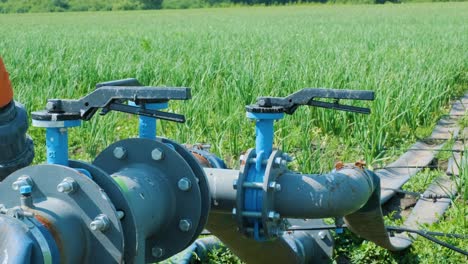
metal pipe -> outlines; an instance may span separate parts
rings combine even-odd
[[[345,168],[337,172],[321,175],[312,175],[291,173],[287,173],[279,177],[277,181],[282,187],[281,191],[275,194],[274,208],[282,217],[289,218],[320,218],[344,216],[357,211],[366,204],[376,186],[373,181],[372,176],[365,170],[357,168]]]
[[[226,213],[230,214],[235,206],[236,200],[236,196],[237,192],[233,187],[233,182],[238,179],[239,175],[239,170],[220,169],[208,168],[204,168],[205,173],[207,176],[212,201],[211,206],[211,211],[217,213]]]
[[[139,115],[139,137],[142,138],[152,139],[156,139],[157,130],[156,118]],[[158,110],[165,109],[169,106],[167,102],[165,103],[151,103],[145,104],[140,107],[153,110]]]
[[[46,148],[47,164],[55,164],[59,165],[68,166],[68,129],[65,127],[54,127],[46,129]]]
[[[372,176],[368,171],[357,168],[353,169],[345,168],[337,172],[321,175],[312,175],[292,173],[287,173],[278,178],[278,183],[282,186],[281,190],[275,194],[274,209],[284,218],[297,218],[306,219],[345,216],[358,210],[367,202],[375,187]],[[239,170],[230,170],[206,168],[204,169],[208,179],[212,200],[212,211],[219,213],[230,213],[235,206],[237,192],[233,187],[232,183],[239,177]]]

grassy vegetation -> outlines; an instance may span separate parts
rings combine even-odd
[[[142,84],[192,87],[192,101],[170,103],[171,111],[186,114],[187,124],[159,123],[159,134],[183,142],[211,142],[214,151],[234,166],[239,155],[254,144],[254,127],[245,117],[244,106],[253,102],[259,95],[284,96],[305,87],[320,87],[375,90],[377,99],[369,105],[373,114],[365,116],[304,107],[276,124],[276,145],[296,156],[295,168],[308,172],[328,171],[337,160],[352,161],[363,158],[371,165],[387,161],[393,153],[386,153],[385,149],[395,146],[404,146],[415,140],[417,131],[426,131],[446,109],[448,102],[468,88],[468,51],[467,3],[364,6],[303,6],[131,12],[0,15],[0,54],[9,68],[17,99],[31,109],[43,109],[47,98],[78,98],[91,91],[97,82],[135,76]],[[70,135],[72,157],[89,160],[115,140],[137,135],[137,118],[113,112],[105,117],[97,116],[81,128],[72,129]],[[431,254],[438,253],[436,260],[451,259],[452,253],[422,244],[411,249],[424,262],[432,261]],[[44,133],[42,129],[32,128],[30,132],[36,143],[37,152],[36,162],[44,161]],[[385,251],[354,240],[346,250],[357,250],[364,246],[364,256],[375,256]],[[463,213],[448,213],[460,221],[466,219],[465,202],[459,202]],[[460,224],[455,219],[447,229]],[[350,257],[357,262],[364,260]]]

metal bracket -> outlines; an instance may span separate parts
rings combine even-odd
[[[374,91],[356,90],[326,89],[320,88],[305,88],[286,97],[258,97],[256,105],[247,106],[247,111],[252,112],[268,113],[271,112],[284,112],[288,114],[293,114],[299,106],[304,105],[326,108],[357,113],[366,114],[370,114],[370,109],[366,108],[340,104],[339,99],[356,100],[374,100]],[[334,102],[327,102],[315,100],[319,98],[328,99],[334,99]]]

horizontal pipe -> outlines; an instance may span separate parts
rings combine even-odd
[[[359,210],[369,199],[375,187],[371,175],[364,170],[357,168],[345,168],[340,171],[328,174],[318,175],[311,175],[291,173],[287,173],[279,177],[277,181],[281,186],[281,191],[275,193],[274,209],[284,218],[299,218],[310,219],[345,216]]]
[[[312,175],[292,173],[286,173],[277,179],[277,183],[281,185],[281,191],[275,193],[274,208],[283,218],[299,218],[306,219],[344,216],[352,213],[358,210],[367,202],[375,187],[371,176],[364,170],[356,168],[346,168],[337,172],[321,175]],[[233,187],[233,182],[239,177],[239,170],[231,170],[206,168],[204,169],[208,179],[212,200],[212,210],[218,213],[231,213],[236,204],[236,191]]]
[[[239,175],[239,171],[237,170],[220,169],[208,168],[204,168],[205,173],[207,176],[212,202],[211,207],[211,211],[218,213],[231,213],[236,203],[236,191],[233,187],[234,181],[238,179]]]

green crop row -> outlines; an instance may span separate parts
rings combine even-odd
[[[158,122],[158,135],[172,138],[180,142],[208,142],[212,144],[212,151],[225,158],[230,166],[236,167],[239,154],[254,146],[254,125],[245,116],[245,106],[254,102],[257,96],[285,96],[306,87],[374,90],[376,94],[375,102],[342,102],[371,108],[371,115],[362,115],[305,107],[275,124],[275,145],[297,158],[291,167],[306,172],[329,171],[337,160],[350,161],[365,159],[370,166],[379,166],[393,158],[399,152],[388,152],[390,148],[407,146],[418,138],[426,136],[441,114],[445,113],[450,100],[462,94],[468,87],[468,3],[436,4],[361,6],[303,6],[149,11],[0,15],[0,52],[10,72],[17,99],[30,110],[44,109],[47,98],[78,98],[90,92],[98,82],[131,77],[135,77],[145,85],[184,86],[192,88],[193,99],[186,102],[170,102],[170,111],[183,114],[188,118],[185,124]],[[70,151],[72,157],[90,160],[100,151],[116,140],[137,135],[137,117],[112,112],[104,117],[96,116],[81,127],[70,129]],[[45,160],[43,129],[33,128],[29,131],[36,143],[36,163]]]

